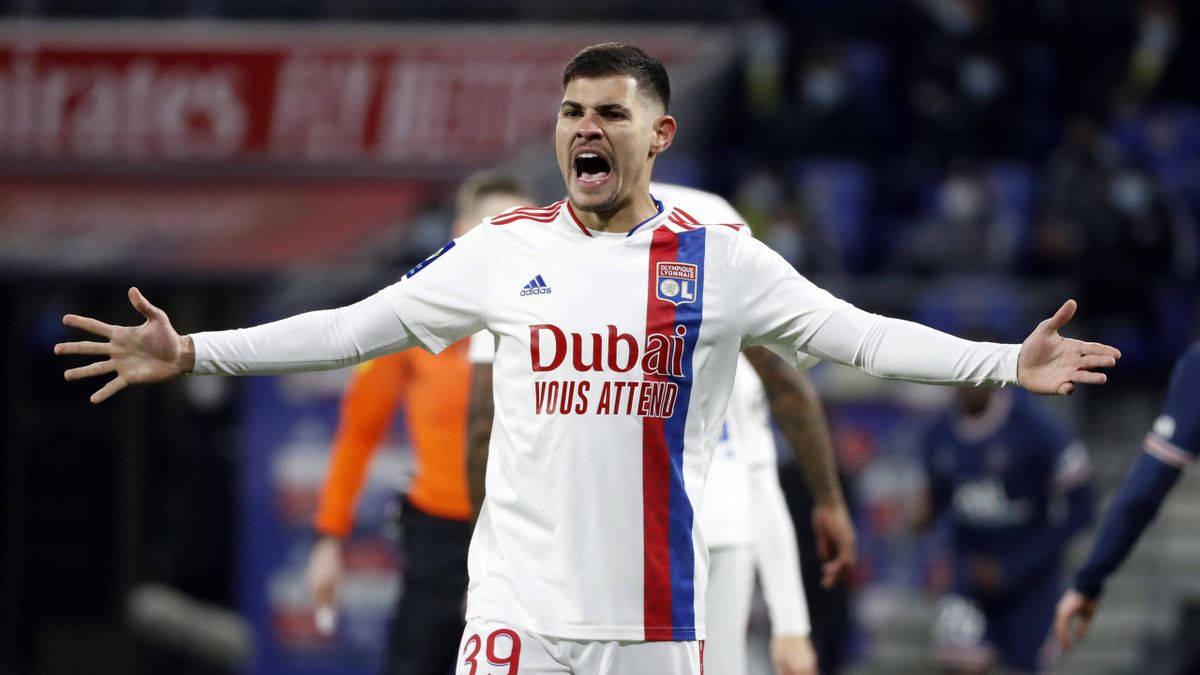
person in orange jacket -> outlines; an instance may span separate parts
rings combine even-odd
[[[402,573],[403,590],[390,625],[384,670],[387,675],[452,672],[458,641],[464,626],[462,606],[467,584],[467,559],[473,516],[466,475],[465,450],[471,365],[467,357],[468,340],[459,341],[436,356],[417,349],[395,353],[358,366],[342,399],[339,422],[314,524],[319,536],[308,561],[307,584],[317,607],[318,627],[329,632],[335,623],[338,588],[343,578],[343,542],[352,529],[355,510],[370,459],[384,439],[398,408],[403,405],[415,457],[415,470],[401,512],[405,566]],[[458,191],[453,236],[458,237],[490,215],[530,203],[529,195],[516,179],[496,172],[479,172],[469,177]]]

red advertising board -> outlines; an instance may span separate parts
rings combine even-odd
[[[592,28],[438,28],[294,27],[266,24],[73,25],[0,23],[0,159],[156,161],[203,160],[272,160],[282,162],[377,161],[386,163],[475,164],[497,161],[547,132],[554,119],[563,64],[582,46],[618,35],[648,47],[671,65],[703,58],[699,33],[693,29],[643,30]]]
[[[52,271],[121,269],[133,264],[139,273],[192,271],[227,272],[343,262],[369,257],[363,250],[373,238],[407,220],[442,188],[436,184],[413,181],[289,181],[251,180],[205,181],[90,178],[85,179],[10,178],[0,181],[0,268],[37,269]]]
[[[344,262],[370,256],[372,243],[445,195],[466,172],[493,165],[530,166],[528,156],[545,157],[542,170],[553,170],[549,140],[561,91],[561,68],[580,47],[612,39],[643,45],[668,63],[677,92],[730,58],[728,33],[685,26],[656,25],[653,29],[606,26],[361,25],[193,22],[0,22],[0,270],[95,270],[123,268],[225,272]],[[522,176],[535,183],[537,176],[522,168]]]

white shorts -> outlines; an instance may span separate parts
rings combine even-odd
[[[467,622],[458,652],[456,675],[698,675],[703,675],[703,641],[666,641],[646,642],[624,641],[582,641],[543,636],[511,625],[476,619]]]

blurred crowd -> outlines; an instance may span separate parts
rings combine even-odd
[[[1200,272],[1200,3],[1178,0],[779,0],[735,3],[712,0],[600,0],[582,5],[541,0],[411,0],[391,3],[360,0],[0,0],[0,18],[88,18],[344,20],[604,21],[698,21],[734,28],[741,42],[724,107],[705,140],[671,152],[656,168],[656,180],[691,184],[727,195],[757,234],[804,273],[868,309],[907,315],[944,329],[984,328],[1002,339],[1020,339],[1031,315],[1044,315],[1027,290],[1047,287],[1056,303],[1068,292],[1081,301],[1074,332],[1120,347],[1125,357],[1112,378],[1160,387],[1170,363],[1196,334]],[[170,474],[144,490],[146,536],[129,525],[129,540],[148,539],[146,561],[125,560],[121,569],[162,569],[160,576],[224,602],[232,595],[229,551],[233,537],[230,499],[237,430],[233,401],[223,399],[189,424],[179,395],[143,404],[168,408],[136,444],[157,446],[144,475]],[[938,407],[919,401],[835,400],[829,410],[840,461],[863,535],[860,581],[947,587],[944,531],[925,544],[910,535],[906,509],[923,485],[914,420]],[[38,362],[54,339],[60,307],[30,309],[22,298],[23,312],[48,312],[36,350],[14,353],[43,384],[22,393],[31,403],[12,408],[32,418],[11,434],[20,441],[81,433],[44,412],[83,401],[56,380],[61,365]],[[446,220],[425,215],[407,223],[406,255],[424,255],[442,241]],[[234,325],[249,302],[240,292],[228,291],[192,309]],[[118,446],[104,453],[79,451],[79,483],[96,490],[91,476],[130,451]],[[914,289],[903,302],[889,304],[862,289],[890,291],[897,286]],[[61,484],[61,469],[45,469],[46,484]],[[57,520],[28,532],[65,532]],[[86,439],[71,437],[62,445],[84,448]],[[106,568],[89,585],[105,589]],[[973,305],[971,313],[945,309]],[[108,544],[97,534],[96,551]]]
[[[988,2],[984,0],[926,0],[902,3],[773,3],[774,21],[749,24],[744,31],[744,121],[721,148],[738,148],[723,180],[756,230],[800,269],[810,272],[896,273],[926,278],[964,274],[1070,278],[1098,337],[1118,344],[1139,364],[1162,366],[1187,340],[1194,316],[1197,246],[1196,206],[1200,205],[1200,59],[1195,42],[1183,39],[1197,22],[1196,7],[1165,0],[1134,2]]]
[[[200,18],[332,20],[625,20],[718,21],[738,31],[741,53],[722,122],[701,143],[663,159],[657,179],[691,184],[730,196],[758,234],[806,273],[888,274],[927,280],[950,274],[1067,279],[1098,339],[1120,345],[1131,362],[1159,376],[1188,339],[1195,316],[1197,253],[1196,207],[1200,204],[1200,48],[1193,38],[1200,13],[1194,4],[1175,0],[852,0],[641,3],[613,0],[576,7],[537,0],[387,3],[256,0],[109,0],[10,0],[0,5],[10,17]]]

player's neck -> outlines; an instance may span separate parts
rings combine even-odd
[[[641,223],[657,215],[659,207],[647,191],[642,191],[640,196],[630,200],[626,205],[610,212],[590,212],[574,207],[573,211],[582,225],[590,230],[605,232],[628,232]]]

